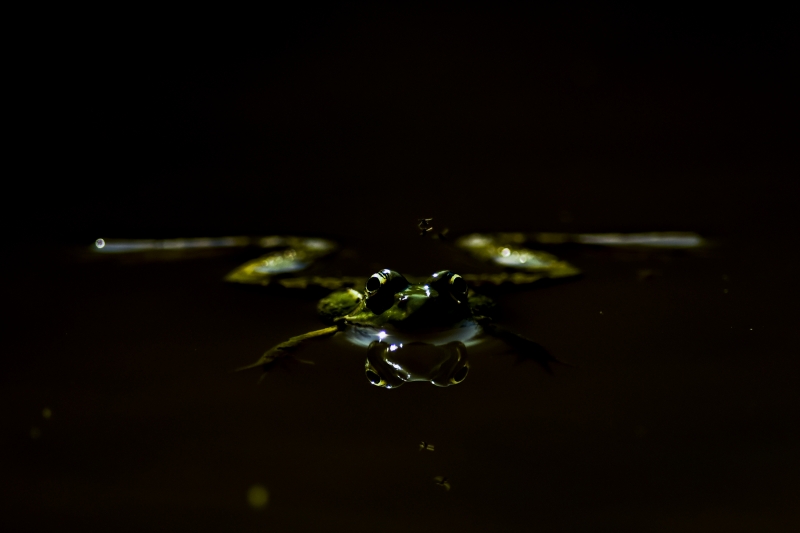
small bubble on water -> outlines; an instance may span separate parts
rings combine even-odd
[[[98,249],[102,249],[105,245],[106,244],[104,240],[105,239],[100,238],[95,241],[95,245]]]
[[[247,496],[248,503],[255,509],[261,509],[267,505],[269,498],[269,494],[267,490],[263,485],[255,484],[248,489]]]

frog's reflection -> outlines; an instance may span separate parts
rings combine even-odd
[[[366,377],[373,385],[386,388],[396,388],[408,381],[427,381],[437,386],[444,387],[460,383],[466,378],[469,370],[466,347],[462,342],[456,341],[442,345],[438,345],[422,342],[415,342],[400,344],[391,344],[380,341],[373,341],[368,348],[365,370]]]

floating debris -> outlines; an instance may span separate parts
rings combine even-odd
[[[425,235],[433,230],[433,228],[431,224],[432,218],[423,218],[418,220],[418,227],[420,231],[420,237]]]
[[[445,239],[449,230],[448,228],[444,228],[438,232],[434,232],[431,224],[432,218],[422,218],[418,220],[418,228],[420,232],[420,236],[425,236],[427,235],[434,239]]]
[[[434,482],[438,485],[442,487],[446,490],[449,491],[451,487],[449,482],[446,477],[442,476],[437,476],[434,478]]]
[[[434,451],[434,445],[429,443],[427,443],[424,441],[422,441],[419,446],[419,451],[426,450],[430,451]]]
[[[274,251],[250,261],[240,266],[226,276],[226,281],[265,285],[269,285],[273,277],[304,270],[315,261],[335,251],[337,247],[335,243],[325,239],[288,236],[273,236],[260,239],[259,243],[261,247],[268,248],[281,246],[286,249]],[[304,289],[310,286],[321,286],[332,290],[346,286],[348,282],[343,279],[335,278],[305,278],[288,278],[278,279],[279,283],[288,288],[297,288]]]
[[[474,285],[479,285],[487,281],[498,286],[507,281],[516,284],[531,283],[543,278],[561,278],[574,276],[580,274],[580,270],[568,263],[547,252],[533,250],[523,246],[526,240],[525,235],[509,233],[487,234],[474,233],[460,238],[456,241],[456,246],[468,252],[475,257],[481,260],[493,262],[501,266],[526,271],[520,272],[482,275],[469,278],[463,277]]]

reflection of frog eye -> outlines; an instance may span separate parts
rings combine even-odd
[[[384,383],[382,379],[381,379],[379,375],[370,369],[366,369],[366,376],[369,381],[374,385],[379,386],[383,384]]]
[[[365,374],[369,382],[373,385],[381,387],[387,387],[387,383],[376,371],[371,365],[368,365],[365,370]]]
[[[454,384],[458,384],[464,380],[469,370],[469,365],[467,362],[463,367],[456,371],[454,375],[450,378],[450,382]]]

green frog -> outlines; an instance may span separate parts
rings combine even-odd
[[[426,278],[412,281],[398,271],[383,269],[367,278],[361,291],[351,287],[356,283],[352,278],[280,277],[284,273],[296,273],[298,264],[307,265],[335,248],[333,242],[325,246],[318,238],[311,241],[312,246],[306,247],[302,238],[292,238],[290,247],[242,265],[228,276],[229,281],[268,285],[276,282],[284,287],[305,288],[315,286],[334,290],[319,302],[318,311],[328,327],[293,337],[267,351],[254,363],[238,370],[261,368],[266,371],[308,341],[340,334],[352,343],[366,348],[365,377],[374,386],[390,389],[412,381],[426,381],[442,388],[463,382],[469,373],[467,348],[488,338],[500,338],[520,355],[533,359],[549,371],[550,363],[559,362],[537,343],[494,324],[491,317],[494,305],[491,299],[474,291],[469,285],[526,284],[545,278],[566,278],[580,274],[577,269],[549,254],[525,249],[520,244],[488,242],[485,236],[471,236],[471,240],[462,240],[457,244],[476,255],[495,259],[498,264],[515,267],[520,271],[478,276],[463,276],[448,270],[438,271]]]

